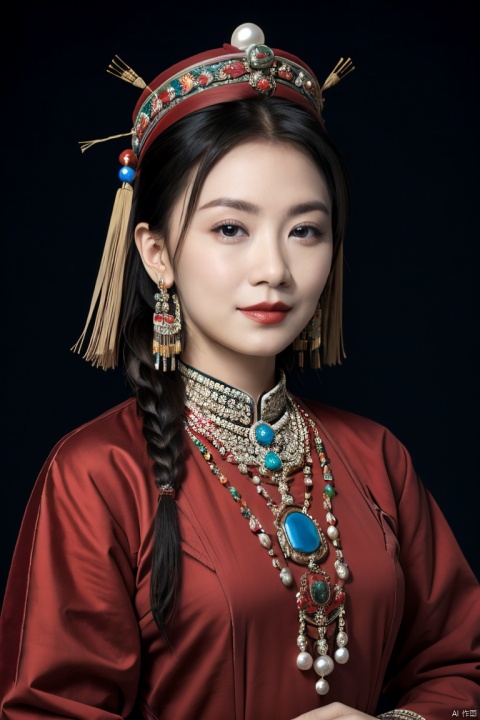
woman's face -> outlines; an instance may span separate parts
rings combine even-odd
[[[186,340],[182,358],[188,364],[216,377],[223,377],[219,368],[247,360],[273,358],[289,345],[311,319],[330,271],[332,256],[332,215],[331,200],[324,176],[311,159],[294,145],[256,141],[235,147],[214,166],[206,178],[188,229],[173,266],[168,259],[180,301],[186,330]],[[173,257],[181,230],[186,193],[174,208],[170,227],[168,256]]]

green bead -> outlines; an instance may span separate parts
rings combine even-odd
[[[331,500],[335,495],[335,491],[333,487],[329,484],[327,484],[324,488],[324,492]]]
[[[322,581],[317,581],[312,584],[311,590],[311,594],[313,601],[317,604],[323,604],[328,601],[329,595],[329,588],[326,582]]]
[[[239,492],[233,487],[230,487],[228,488],[233,498],[237,501],[241,498],[241,496]]]

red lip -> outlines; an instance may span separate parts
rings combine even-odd
[[[281,302],[271,303],[262,302],[258,304],[242,308],[239,308],[240,312],[255,322],[266,325],[280,324],[285,318],[287,314],[291,309],[290,307]]]
[[[277,312],[287,312],[292,308],[281,302],[277,302],[273,303],[262,302],[251,306],[239,308],[239,310],[244,311],[254,311]]]

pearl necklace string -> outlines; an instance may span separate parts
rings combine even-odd
[[[296,595],[299,623],[297,667],[304,672],[313,668],[320,677],[315,686],[317,693],[323,696],[329,692],[329,685],[325,677],[334,670],[334,662],[328,652],[335,630],[334,623],[337,622],[334,657],[338,664],[344,664],[349,660],[348,637],[345,631],[345,597],[344,584],[349,576],[349,569],[344,561],[336,519],[332,511],[332,500],[336,493],[334,481],[326,451],[315,424],[304,410],[296,405],[296,415],[304,429],[305,455],[304,478],[305,490],[301,513],[305,515],[316,525],[320,538],[324,542],[323,534],[318,525],[308,514],[313,482],[311,468],[310,436],[312,437],[319,458],[325,485],[323,491],[323,506],[326,512],[327,529],[326,533],[335,551],[336,559],[334,563],[337,580],[332,589],[329,576],[315,561],[326,552],[309,555],[305,560],[304,553],[297,553],[291,548],[280,520],[285,511],[296,508],[287,483],[292,481],[283,473],[274,473],[271,481],[278,485],[282,501],[278,506],[263,486],[261,478],[250,469],[245,473],[257,488],[257,492],[264,498],[273,515],[278,540],[285,557],[299,563],[308,565],[308,571],[301,577],[299,590]],[[202,435],[225,457],[225,450],[212,430],[212,422],[202,423],[198,414],[187,409],[184,424],[186,432],[209,466],[212,473],[229,492],[233,500],[239,504],[241,514],[249,523],[250,530],[258,537],[260,544],[270,555],[273,565],[279,572],[281,582],[287,587],[292,587],[294,583],[293,574],[287,565],[282,565],[272,546],[272,541],[258,518],[253,514],[244,498],[215,463],[212,454],[195,433]],[[307,625],[317,627],[318,639],[314,644],[319,657],[314,660],[308,649]]]

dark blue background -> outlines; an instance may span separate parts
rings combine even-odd
[[[2,370],[3,425],[1,522],[2,588],[25,506],[35,478],[50,449],[63,434],[128,396],[122,373],[96,370],[68,351],[83,328],[117,185],[118,154],[129,144],[120,140],[98,145],[82,156],[77,141],[128,132],[138,91],[104,72],[114,54],[120,55],[148,82],[165,68],[187,56],[228,42],[234,27],[249,20],[263,26],[268,44],[298,54],[324,79],[341,55],[353,57],[357,70],[326,95],[325,117],[328,130],[347,158],[351,174],[353,208],[346,246],[345,297],[345,342],[348,357],[342,366],[297,378],[296,389],[319,400],[364,414],[388,426],[408,447],[423,481],[436,497],[477,575],[480,567],[474,529],[478,526],[477,340],[478,236],[478,69],[472,3],[456,2],[442,9],[435,3],[330,1],[326,2],[227,3],[89,2],[62,4],[24,2],[10,8],[13,15],[2,36],[3,113]]]

